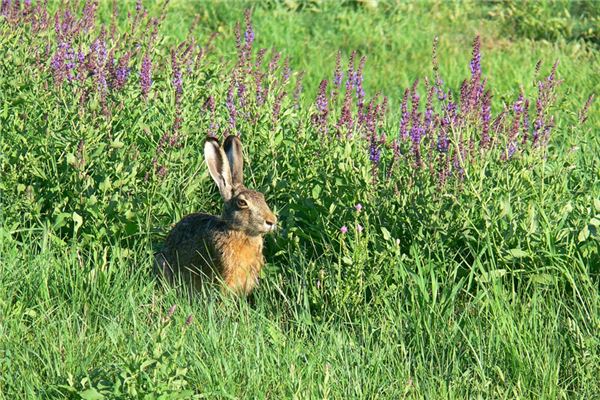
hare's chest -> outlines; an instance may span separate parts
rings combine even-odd
[[[238,238],[234,236],[230,238],[222,253],[223,279],[227,286],[236,293],[242,293],[249,294],[258,282],[259,273],[264,263],[262,252],[262,238]]]

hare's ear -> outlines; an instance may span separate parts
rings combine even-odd
[[[231,172],[232,180],[233,188],[243,185],[243,157],[242,146],[241,141],[237,135],[229,135],[225,140],[223,146],[225,152],[228,160]]]
[[[205,160],[211,176],[217,185],[224,200],[227,201],[231,199],[233,192],[230,167],[226,159],[226,156],[217,139],[210,137],[205,141],[204,150]]]

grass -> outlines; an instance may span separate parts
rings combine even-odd
[[[268,238],[265,251],[268,264],[259,288],[249,299],[233,299],[210,288],[191,299],[172,288],[159,285],[151,274],[151,255],[172,223],[193,210],[219,211],[220,205],[199,151],[208,122],[199,110],[205,92],[221,91],[228,63],[235,58],[233,29],[249,2],[201,2],[172,1],[154,55],[168,59],[168,47],[184,39],[195,12],[202,16],[197,35],[204,39],[214,31],[222,32],[212,56],[221,63],[185,83],[183,145],[157,157],[170,169],[166,180],[144,179],[163,131],[171,128],[173,98],[157,94],[148,105],[129,95],[117,99],[128,106],[106,121],[91,104],[84,113],[68,91],[43,88],[51,78],[22,68],[30,55],[0,35],[0,125],[0,284],[0,399],[40,398],[336,398],[600,398],[600,226],[600,116],[595,103],[584,126],[574,122],[588,94],[598,93],[600,60],[597,49],[581,41],[540,41],[507,37],[501,21],[487,17],[488,8],[471,2],[382,5],[375,9],[351,3],[308,3],[296,12],[276,2],[254,8],[253,19],[258,46],[274,47],[290,58],[293,69],[306,71],[303,107],[287,109],[280,126],[272,128],[266,118],[242,126],[248,160],[247,185],[262,190],[282,221],[281,232]],[[544,72],[559,57],[559,76],[564,81],[554,108],[557,125],[546,153],[526,152],[509,164],[488,158],[467,167],[467,179],[440,187],[402,168],[394,184],[372,185],[368,155],[362,140],[326,141],[308,125],[319,81],[332,75],[338,48],[347,56],[354,49],[368,56],[364,86],[370,97],[378,90],[390,97],[391,116],[384,129],[397,133],[399,101],[404,88],[431,72],[432,37],[440,35],[439,65],[449,87],[457,88],[468,71],[471,41],[481,34],[484,72],[494,93],[496,109],[515,100],[520,87],[531,96],[535,61],[545,59]],[[157,92],[171,93],[170,82],[157,72]],[[86,166],[76,166],[77,145],[84,139]],[[348,235],[339,234],[341,224],[350,227]],[[353,206],[360,201],[365,208],[358,214]]]

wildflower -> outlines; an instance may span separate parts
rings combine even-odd
[[[449,145],[449,139],[446,132],[446,126],[441,126],[438,132],[437,147],[437,148],[440,153],[445,153],[448,151]]]
[[[187,326],[191,325],[191,324],[193,321],[193,314],[192,314],[188,315],[188,316],[185,321],[185,325]]]
[[[588,112],[592,104],[594,99],[594,95],[593,94],[588,97],[588,98],[584,106],[579,114],[579,120],[580,124],[584,124],[588,117]]]
[[[172,75],[173,73],[172,83],[175,89],[175,100],[176,104],[179,104],[183,92],[182,83],[182,75],[175,51],[171,49],[171,51]]]
[[[115,72],[115,89],[119,89],[123,88],[128,78],[130,71],[130,69],[128,65],[131,54],[128,52],[119,59],[118,65]]]
[[[312,116],[313,123],[324,133],[327,131],[327,117],[329,112],[328,107],[327,89],[328,81],[326,80],[322,80],[319,86],[319,92],[315,103],[318,112]]]
[[[360,213],[361,212],[363,207],[361,203],[357,203],[355,206],[356,211]]]
[[[406,89],[402,100],[401,107],[400,135],[401,139],[404,140],[408,139],[408,133],[407,129],[409,120],[408,103],[409,89]]]
[[[374,166],[378,165],[380,161],[381,150],[380,149],[379,142],[376,137],[375,133],[373,133],[370,138],[369,155],[370,160]]]
[[[361,232],[365,229],[364,228],[361,224],[357,224],[356,229],[358,233],[363,233]]]
[[[333,82],[336,88],[339,88],[341,85],[343,77],[343,73],[341,71],[341,51],[338,50],[337,56],[336,59],[336,63]]]
[[[362,56],[360,61],[358,69],[355,74],[355,82],[356,92],[358,103],[359,108],[362,108],[363,104],[363,100],[365,96],[365,92],[363,86],[363,71],[366,60],[366,56]]]
[[[246,45],[246,49],[249,53],[250,50],[255,37],[253,29],[251,22],[251,11],[252,10],[248,9],[245,12],[245,16],[246,30],[244,36],[245,41]]]
[[[346,91],[347,89],[349,91],[353,89],[353,86],[355,82],[355,77],[354,79],[355,71],[355,63],[356,51],[352,51],[348,64],[348,67],[346,83]]]
[[[140,74],[140,83],[142,94],[145,100],[150,92],[150,90],[152,83],[152,62],[148,54],[146,53],[143,58]]]
[[[351,109],[352,102],[351,101],[351,95],[350,91],[346,91],[344,96],[344,100],[342,108],[339,119],[337,124],[338,132],[344,126],[348,131],[347,135],[351,135],[351,131],[353,126],[353,121]]]
[[[176,303],[175,305],[174,303],[169,309],[167,312],[167,314],[164,320],[167,321],[173,316],[175,311],[176,311],[177,307]]]
[[[489,90],[485,92],[482,103],[481,109],[482,129],[482,133],[480,141],[480,148],[487,148],[491,141],[489,134],[491,115],[491,94]]]
[[[269,75],[272,76],[277,68],[278,65],[281,57],[281,53],[275,51],[275,53],[272,57],[268,67]]]
[[[285,61],[284,59],[283,69],[282,80],[282,84],[286,84],[289,80],[290,78],[291,70],[289,64],[289,57],[286,57]]]
[[[226,102],[226,106],[229,112],[229,119],[230,129],[235,130],[237,112],[234,101],[234,89],[233,82],[232,82],[229,87],[227,94]]]
[[[286,95],[287,93],[284,91],[282,91],[276,96],[272,111],[273,118],[273,122],[276,123],[279,121],[280,111],[281,107],[281,103],[283,99]]]
[[[348,231],[347,225],[346,227],[345,225],[340,228],[340,232],[343,234],[346,234]]]
[[[474,40],[473,45],[472,58],[470,62],[470,69],[473,77],[479,77],[481,73],[481,66],[480,61],[481,63],[480,44],[480,38],[478,34]]]
[[[525,144],[527,141],[529,133],[529,100],[525,100],[525,102],[523,108],[523,114],[522,131],[523,133],[522,144]]]
[[[162,165],[158,167],[157,174],[161,179],[166,177],[168,171],[166,167]]]
[[[304,72],[301,72],[298,76],[296,80],[296,83],[293,94],[295,108],[299,108],[300,102],[300,97],[302,93],[303,89],[303,84]]]

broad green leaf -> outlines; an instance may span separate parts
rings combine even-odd
[[[83,219],[80,215],[75,212],[73,212],[72,217],[73,223],[74,221],[73,235],[75,236],[82,225],[83,223]]]
[[[93,388],[89,388],[91,389],[88,389],[78,393],[81,398],[85,400],[100,400],[105,398],[105,396],[100,393],[95,389]]]
[[[579,232],[578,237],[578,242],[583,242],[588,239],[590,235],[590,231],[587,224],[586,224],[583,229]]]
[[[515,248],[508,250],[508,252],[509,258],[522,258],[530,256],[531,255],[527,252],[519,248]]]
[[[383,235],[384,240],[389,241],[391,239],[391,235],[389,231],[384,227],[381,227],[381,231]]]

